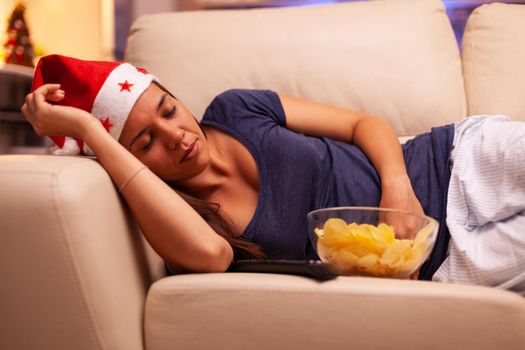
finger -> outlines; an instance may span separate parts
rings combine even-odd
[[[398,222],[398,230],[399,236],[405,239],[414,239],[418,232],[420,227],[421,219],[417,217],[411,215],[407,215]]]
[[[44,95],[49,95],[47,94],[54,93],[60,88],[60,84],[45,84],[38,88],[34,91],[26,96],[25,104],[27,113],[30,115],[34,113],[40,103],[45,101]]]
[[[46,96],[45,98],[47,101],[58,102],[62,100],[65,96],[65,92],[64,91],[59,89],[59,90],[54,91]]]
[[[36,107],[34,103],[34,95],[35,94],[31,93],[27,95],[25,101],[26,108],[28,113],[31,114],[36,110]]]
[[[25,118],[29,121],[29,115],[27,105],[28,104],[24,103],[21,108],[21,111]]]
[[[46,100],[44,95],[40,93],[35,93],[33,96],[33,103],[34,107],[33,111],[35,111],[44,104],[46,103]]]
[[[33,93],[34,95],[34,102],[36,107],[37,107],[45,102],[47,96],[53,94],[58,90],[60,89],[60,84],[45,84],[36,89]]]
[[[22,113],[26,119],[31,125],[37,134],[38,134],[37,130],[35,128],[34,124],[35,120],[35,116],[31,113],[29,112],[29,108],[27,103],[24,103],[21,108]]]
[[[46,95],[60,89],[60,84],[44,84],[33,91],[33,93],[37,94],[41,94]]]

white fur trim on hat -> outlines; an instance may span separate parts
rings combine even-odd
[[[152,81],[156,80],[154,76],[141,69],[138,69],[127,63],[123,63],[114,69],[109,75],[100,89],[94,101],[91,114],[101,121],[115,140],[119,139],[126,121],[133,107],[138,99],[149,86]],[[83,149],[85,154],[94,154],[85,143]]]
[[[77,142],[74,138],[69,137],[65,137],[64,143],[62,147],[58,147],[57,145],[50,147],[49,152],[54,155],[79,155],[81,151]],[[86,148],[86,146],[83,147]]]

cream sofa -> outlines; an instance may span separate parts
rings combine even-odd
[[[525,342],[525,299],[514,293],[493,288],[417,281],[346,277],[324,282],[291,275],[244,273],[194,274],[165,277],[163,262],[142,238],[105,170],[93,159],[37,155],[0,156],[0,349],[13,350],[44,349],[121,349],[125,350],[196,349],[496,349],[523,349]],[[401,137],[409,137],[437,125],[453,122],[471,114],[503,113],[522,120],[525,116],[525,6],[495,4],[479,7],[469,19],[460,54],[448,19],[439,0],[396,1],[392,0],[290,8],[173,13],[144,16],[132,26],[125,59],[149,69],[199,116],[212,97],[227,88],[264,88],[373,113],[388,119]]]

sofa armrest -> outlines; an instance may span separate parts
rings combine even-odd
[[[226,273],[222,274],[194,274],[173,276],[159,280],[151,287],[146,304],[145,334],[147,350],[176,349],[332,349],[497,349],[521,349],[525,341],[525,300],[517,294],[506,291],[476,286],[441,284],[433,282],[353,277],[341,277],[324,283],[298,276],[246,273]]]
[[[148,250],[119,197],[109,176],[95,160],[79,157],[3,155],[0,159],[0,349],[143,349],[143,307],[149,285],[161,274],[162,261]]]

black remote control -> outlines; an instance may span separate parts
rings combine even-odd
[[[263,259],[259,260],[255,259],[250,259],[246,260],[239,260],[232,262],[227,272],[251,272],[266,273],[289,274],[305,276],[324,281],[336,278],[338,275],[331,266],[326,264],[319,260],[283,260]]]

